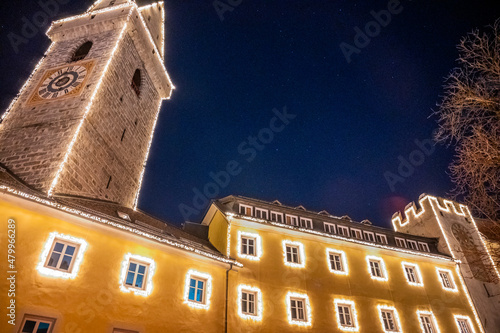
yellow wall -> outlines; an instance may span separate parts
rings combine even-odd
[[[209,240],[214,247],[218,250],[225,255],[227,255],[227,235],[229,226],[228,222],[222,213],[218,210],[216,210],[213,215],[211,221],[208,222],[210,226],[209,228],[209,232],[208,236]]]

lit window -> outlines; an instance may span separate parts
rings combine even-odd
[[[368,265],[368,269],[373,279],[384,281],[388,280],[387,270],[386,272],[385,264],[382,258],[377,257],[373,256],[367,256],[366,258]]]
[[[285,265],[292,267],[298,267],[302,268],[305,267],[305,258],[304,247],[302,243],[285,240],[283,241],[284,261]]]
[[[266,220],[268,219],[268,211],[263,209],[257,208],[255,208],[255,217]]]
[[[345,331],[357,332],[359,329],[357,321],[357,316],[354,301],[335,299],[334,303],[337,317],[338,328]]]
[[[432,312],[426,311],[417,311],[417,315],[419,316],[420,325],[422,330],[422,333],[439,333],[439,330],[434,316]]]
[[[129,292],[131,291],[138,295],[146,296],[150,294],[152,290],[152,278],[156,266],[154,260],[144,257],[136,255],[133,255],[129,253],[125,257],[122,263],[121,282],[120,289],[124,292]]]
[[[351,228],[351,231],[352,237],[359,239],[363,239],[362,233],[361,230],[357,229],[355,229]]]
[[[262,255],[262,250],[261,237],[257,234],[240,231],[238,231],[238,256],[244,258],[252,260],[259,260]]]
[[[288,245],[286,247],[286,258],[287,262],[291,263],[300,264],[299,246]]]
[[[395,236],[396,246],[400,247],[407,248],[406,240],[401,238],[396,237]]]
[[[387,333],[390,332],[401,332],[401,327],[398,314],[395,308],[394,307],[384,306],[379,305],[378,307],[379,311],[380,318],[383,330]]]
[[[208,309],[210,304],[210,300],[212,285],[212,279],[210,275],[191,270],[186,274],[184,297],[184,303],[185,303],[192,307],[199,308]]]
[[[336,225],[331,223],[324,222],[324,229],[326,233],[335,234],[336,234]]]
[[[458,329],[460,333],[475,333],[475,330],[473,329],[471,321],[469,317],[466,316],[454,315]]]
[[[419,247],[421,251],[426,252],[430,252],[430,251],[429,247],[427,243],[419,242],[418,243]]]
[[[338,233],[339,235],[347,237],[349,236],[349,228],[347,227],[338,225],[337,227]]]
[[[287,213],[286,218],[286,224],[294,226],[299,226],[298,220],[297,216],[288,215]]]
[[[402,264],[405,274],[407,281],[410,285],[421,286],[423,286],[423,283],[419,267],[415,264],[414,264],[403,262]]]
[[[311,219],[303,218],[301,216],[300,221],[300,226],[303,228],[309,229],[313,229],[313,224]]]
[[[241,253],[245,255],[255,256],[255,238],[245,236],[241,236]]]
[[[418,251],[419,249],[416,241],[411,240],[407,240],[408,247],[411,249]]]
[[[55,233],[50,234],[41,255],[41,259],[37,267],[37,269],[41,274],[49,276],[65,278],[75,278],[79,269],[79,267],[83,259],[83,255],[86,249],[87,245],[86,241],[71,236]]]
[[[438,277],[441,282],[442,285],[445,290],[457,292],[458,290],[455,284],[453,276],[451,271],[446,269],[436,268],[437,273]]]
[[[348,273],[348,268],[345,254],[343,251],[332,249],[327,249],[326,251],[327,259],[330,271],[337,274],[347,275]]]
[[[240,213],[241,215],[252,216],[252,208],[253,207],[241,204],[240,205]]]
[[[373,232],[363,231],[364,239],[371,242],[375,242],[375,237]]]
[[[384,244],[388,244],[387,238],[386,235],[380,234],[376,234],[376,241],[379,243]]]
[[[21,324],[19,333],[48,333],[52,332],[56,319],[31,315],[25,315]]]
[[[270,213],[271,217],[271,221],[280,222],[278,223],[283,223],[283,215],[284,214],[272,211]]]
[[[238,288],[238,312],[241,317],[247,319],[258,320],[262,320],[262,295],[260,289],[244,285],[240,285]]]
[[[288,313],[288,320],[290,324],[304,326],[310,326],[312,322],[311,308],[309,303],[309,299],[307,295],[303,294],[288,292],[286,298],[287,307]]]

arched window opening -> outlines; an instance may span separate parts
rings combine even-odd
[[[72,58],[72,62],[83,60],[88,54],[93,45],[93,43],[89,41],[87,41],[78,48],[74,54]]]
[[[141,80],[141,71],[138,69],[137,69],[134,74],[131,85],[137,96],[141,95],[140,94]]]

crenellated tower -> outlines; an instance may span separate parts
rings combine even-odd
[[[51,196],[78,196],[113,201],[129,207],[135,206],[153,133],[162,101],[170,97],[173,87],[164,65],[164,7],[162,2],[139,8],[134,0],[99,0],[85,14],[54,21],[47,33],[52,43],[15,99],[3,115],[0,125],[0,163],[30,186]]]

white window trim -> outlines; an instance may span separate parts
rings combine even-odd
[[[238,313],[241,318],[254,320],[255,321],[261,321],[263,316],[263,306],[262,293],[260,289],[258,288],[246,285],[238,285]],[[253,293],[256,297],[255,304],[255,314],[243,313],[242,308],[242,296],[243,292]]]
[[[422,277],[421,272],[418,265],[413,263],[406,262],[402,262],[402,264],[403,272],[407,281],[407,283],[413,286],[418,286],[422,287],[424,286]],[[408,275],[406,271],[406,267],[408,267],[413,268],[413,269],[415,273],[415,278],[417,279],[416,283],[409,280]]]
[[[21,322],[19,329],[18,333],[19,332],[21,333],[26,321],[32,321],[36,322],[35,328],[34,328],[33,332],[36,332],[41,322],[48,323],[49,323],[49,328],[47,332],[47,333],[51,333],[53,330],[56,322],[56,318],[45,317],[36,315],[26,314],[25,314]]]
[[[473,325],[471,320],[470,317],[461,315],[454,315],[455,322],[457,326],[458,332],[461,332],[461,329],[459,324],[459,320],[466,321],[472,333],[474,333],[476,332]]]
[[[420,250],[421,251],[426,252],[430,252],[430,250],[428,244],[423,242],[418,242],[418,246]]]
[[[292,226],[293,226],[300,227],[299,220],[298,216],[294,215],[286,214],[285,217],[285,224]],[[288,223],[288,218],[290,218],[290,223]],[[296,222],[293,222],[294,221]]]
[[[272,211],[270,211],[270,220],[274,222],[280,223],[284,223],[284,218],[283,213]],[[273,220],[272,215],[273,217],[273,214],[277,216],[281,216],[281,222],[276,219],[277,220]]]
[[[269,212],[268,210],[255,207],[255,217],[257,217],[257,212],[260,212],[261,214],[261,215],[260,219],[267,220],[269,219]],[[264,214],[265,214],[265,218],[261,216]]]
[[[256,261],[259,261],[262,256],[262,239],[260,235],[256,233],[251,233],[242,231],[238,231],[238,236],[237,253],[240,258],[243,258]],[[254,238],[255,240],[255,255],[250,255],[244,254],[241,252],[242,244],[242,237]]]
[[[363,236],[366,241],[372,242],[376,242],[375,234],[373,232],[367,231],[363,231]],[[367,235],[371,235],[372,236],[372,240],[367,236]]]
[[[359,229],[351,228],[350,231],[351,229],[351,234],[350,236],[356,239],[363,240],[363,234],[361,230]],[[354,234],[355,236],[351,235]]]
[[[408,248],[412,250],[419,251],[420,251],[417,241],[411,240],[407,240]],[[413,243],[414,247],[412,247],[411,243],[412,245]]]
[[[128,252],[125,256],[121,266],[120,282],[120,291],[127,293],[132,292],[137,295],[144,296],[150,295],[153,289],[153,285],[152,280],[156,267],[155,261],[153,259],[145,257],[138,255],[134,255]],[[145,278],[143,282],[143,287],[139,288],[131,286],[126,285],[125,283],[128,272],[129,263],[132,262],[146,266],[146,271]]]
[[[421,317],[424,316],[430,317],[431,321],[432,327],[435,333],[440,333],[440,329],[439,328],[435,317],[433,313],[430,311],[417,310],[417,314],[421,329],[422,329],[422,333],[426,333],[426,332],[425,328],[422,323]]]
[[[406,239],[398,237],[395,237],[396,247],[399,247],[408,248],[407,246]],[[405,245],[404,246],[400,246],[401,243]],[[399,243],[398,241],[399,239]]]
[[[357,332],[359,331],[359,327],[356,309],[354,301],[343,299],[335,299],[334,301],[334,305],[336,314],[337,324],[338,328],[343,331],[353,332]],[[338,308],[340,306],[348,306],[350,309],[351,320],[353,324],[352,326],[345,326],[341,325],[340,314]]]
[[[253,216],[253,207],[248,205],[243,204],[239,204],[239,211],[240,215],[247,216]],[[251,211],[250,215],[247,215],[246,213],[246,209],[249,208],[250,208],[250,213]],[[242,212],[242,208],[244,208],[244,212]]]
[[[281,243],[283,244],[283,248],[284,262],[286,266],[297,268],[304,268],[305,266],[305,262],[306,260],[304,250],[304,246],[302,243],[288,240],[285,240]],[[299,263],[295,263],[289,262],[287,260],[287,246],[297,247],[298,249]]]
[[[400,333],[402,332],[402,328],[399,316],[397,310],[392,306],[382,305],[378,305],[377,307],[379,311],[379,317],[381,324],[383,332],[388,333]],[[394,320],[397,330],[386,330],[385,327],[382,314],[382,311],[392,311],[393,313]]]
[[[212,288],[212,279],[211,275],[193,270],[189,270],[186,275],[185,281],[184,296],[184,303],[191,307],[199,309],[209,309],[210,307]],[[201,280],[205,280],[204,289],[203,301],[202,303],[190,300],[189,298],[190,284],[191,278]]]
[[[309,298],[306,294],[302,294],[293,292],[288,292],[286,296],[286,304],[287,308],[288,320],[289,324],[293,325],[304,326],[312,326],[312,310],[310,305]],[[291,302],[292,299],[300,299],[304,301],[305,320],[298,320],[292,319]]]
[[[458,288],[453,275],[452,271],[447,269],[436,267],[436,270],[437,276],[442,288],[445,290],[454,292],[458,292]],[[450,288],[446,287],[440,273],[441,272],[447,273],[448,277],[449,280],[452,285],[452,288]]]
[[[37,269],[39,273],[45,276],[69,279],[73,279],[76,277],[83,259],[83,257],[88,245],[85,240],[62,234],[55,232],[51,232],[46,242],[42,251],[39,262],[37,266]],[[54,246],[57,241],[64,243],[70,243],[76,245],[75,251],[71,265],[68,271],[65,271],[46,266],[50,255]]]
[[[326,249],[326,254],[327,264],[330,271],[331,272],[335,274],[342,275],[348,275],[348,267],[347,260],[345,252],[340,250],[329,248]],[[342,264],[343,268],[343,271],[341,271],[335,270],[331,268],[330,255],[331,253],[335,254],[339,254],[341,257]]]
[[[380,234],[376,233],[376,242],[380,243],[381,244],[388,244],[388,242],[387,238],[385,234]],[[379,242],[377,238],[377,237],[381,237],[379,238],[383,239],[383,242]]]
[[[336,224],[325,222],[323,222],[324,228],[325,233],[332,234],[337,234],[337,228]],[[333,232],[328,231],[329,227],[328,229],[329,226],[332,230],[333,228]]]
[[[337,225],[337,231],[338,235],[345,237],[350,237],[350,232],[349,227],[345,226]],[[344,234],[338,231],[340,230],[344,230],[345,234]]]
[[[368,255],[370,256],[366,256],[366,259],[368,271],[372,279],[382,281],[388,281],[388,275],[385,264],[384,260],[380,257],[374,256]],[[378,261],[380,265],[379,264],[381,272],[382,276],[383,277],[380,277],[372,275],[370,262],[373,261]]]
[[[300,217],[299,220],[299,224],[302,228],[309,229],[313,229],[313,224],[312,219]]]

